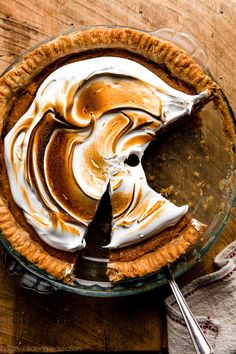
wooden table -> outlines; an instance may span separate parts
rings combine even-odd
[[[162,300],[171,293],[167,286],[142,295],[126,298],[104,299],[89,298],[61,292],[43,296],[20,288],[8,274],[0,257],[0,353],[25,351],[38,352],[69,351],[87,350],[98,351],[146,350],[167,353],[167,341],[165,311]],[[235,81],[236,64],[235,60],[236,54],[235,46],[236,40],[236,1],[204,0],[151,0],[147,1],[131,0],[53,0],[49,1],[35,0],[0,0],[0,71],[7,67],[16,57],[37,42],[60,31],[92,24],[128,25],[148,30],[153,30],[160,27],[171,27],[180,31],[185,31],[196,36],[209,55],[210,67],[211,71],[226,93],[234,110],[236,109],[236,86]],[[201,262],[179,280],[181,286],[196,278],[213,270],[213,258],[218,252],[235,239],[236,211],[233,211],[229,223],[219,240],[208,254],[204,256]]]

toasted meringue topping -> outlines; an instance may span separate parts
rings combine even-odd
[[[127,165],[126,160],[130,154],[136,154],[140,161],[146,147],[154,138],[158,130],[180,117],[191,112],[194,105],[209,95],[209,90],[193,96],[185,94],[170,87],[153,73],[143,66],[130,60],[116,57],[99,57],[69,64],[57,69],[42,83],[30,108],[18,121],[5,138],[5,157],[12,194],[15,201],[22,209],[26,218],[44,242],[57,249],[69,251],[85,248],[85,234],[90,223],[94,218],[98,204],[109,183],[113,208],[113,227],[110,244],[104,247],[112,248],[120,247],[137,242],[151,236],[167,227],[175,224],[187,211],[187,206],[177,207],[148,186],[141,163],[134,167]]]

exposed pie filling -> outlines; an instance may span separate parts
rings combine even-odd
[[[147,183],[141,160],[144,150],[162,128],[184,115],[190,114],[195,104],[204,99],[211,93],[207,90],[197,95],[189,95],[172,88],[144,66],[133,61],[118,57],[98,57],[68,64],[54,71],[40,86],[33,102],[28,110],[18,121],[5,138],[5,157],[12,195],[17,205],[22,209],[26,219],[45,243],[57,249],[71,252],[84,248],[86,244],[85,238],[88,227],[93,219],[102,196],[108,187],[111,195],[113,218],[112,230],[110,243],[103,247],[118,248],[133,244],[150,237],[167,228],[176,224],[186,213],[188,209],[186,205],[178,207],[150,188]],[[137,162],[134,167],[128,162],[131,155],[137,155]]]

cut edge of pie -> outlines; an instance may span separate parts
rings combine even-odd
[[[110,252],[107,274],[111,282],[116,282],[130,278],[142,277],[148,274],[156,272],[168,264],[172,263],[184,255],[191,246],[196,243],[206,228],[206,225],[196,222],[196,220],[191,218],[187,215],[182,218],[176,226],[168,228],[145,242],[147,244],[142,248],[140,244],[131,248],[116,250]]]
[[[217,95],[218,86],[183,50],[168,42],[161,40],[157,37],[141,31],[128,28],[99,27],[91,29],[62,35],[48,42],[41,45],[27,54],[0,78],[0,133],[2,133],[4,119],[10,110],[17,94],[37,76],[43,70],[55,61],[66,56],[89,50],[118,48],[142,56],[160,65],[164,64],[173,76],[192,86],[198,93],[206,89],[210,90],[212,96]],[[58,279],[70,284],[74,282],[74,276],[73,270],[75,261],[66,261],[52,255],[37,242],[31,238],[29,233],[18,224],[7,205],[4,196],[0,196],[0,228],[13,249],[18,252],[34,265]],[[158,270],[167,263],[173,262],[183,254],[198,238],[205,227],[201,227],[199,231],[189,222],[181,233],[173,233],[173,238],[169,242],[130,261],[113,261],[114,257],[111,253],[107,274],[112,282],[127,278],[138,277]],[[164,231],[159,233],[158,237],[166,233]]]

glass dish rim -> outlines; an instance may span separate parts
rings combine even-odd
[[[118,284],[118,290],[113,291],[117,285],[106,281],[106,284],[112,284],[108,287],[110,291],[104,289],[98,285],[93,285],[88,288],[81,288],[65,284],[61,281],[57,280],[27,261],[22,255],[17,252],[10,246],[0,230],[0,242],[6,252],[19,262],[22,267],[27,271],[48,282],[59,290],[63,290],[85,296],[100,297],[116,297],[133,295],[142,293],[162,286],[168,282],[164,275],[162,279],[155,282],[155,279],[163,270],[148,275],[144,277],[132,279],[119,283]],[[236,189],[235,191],[236,181],[234,171],[232,171],[233,177],[233,188],[230,200],[229,199],[221,219],[214,228],[214,236],[207,246],[203,249],[199,251],[197,259],[190,260],[188,263],[185,263],[185,267],[181,269],[181,259],[173,264],[179,263],[179,268],[176,272],[174,265],[173,269],[173,274],[176,279],[187,271],[191,269],[214,244],[218,239],[224,228],[230,215],[231,209],[234,205],[236,200]],[[166,27],[148,31],[130,26],[108,25],[93,25],[91,26],[82,26],[77,29],[70,29],[66,31],[60,32],[41,41],[32,46],[15,59],[0,75],[0,78],[19,62],[29,53],[43,44],[47,43],[61,35],[88,30],[94,28],[132,28],[145,33],[148,33],[155,36],[159,29],[174,31],[174,29]],[[233,123],[236,128],[236,122],[234,113],[223,90],[221,89],[222,98],[226,105]],[[142,283],[142,287],[130,289],[119,289],[119,286],[127,283],[131,284],[135,282]],[[197,43],[199,43],[198,39],[187,33],[183,32],[175,32],[189,36]],[[145,284],[146,279],[151,277],[155,278],[151,282],[151,284]],[[212,76],[208,68],[204,67],[203,68],[210,76]],[[94,288],[98,287],[95,291]]]

